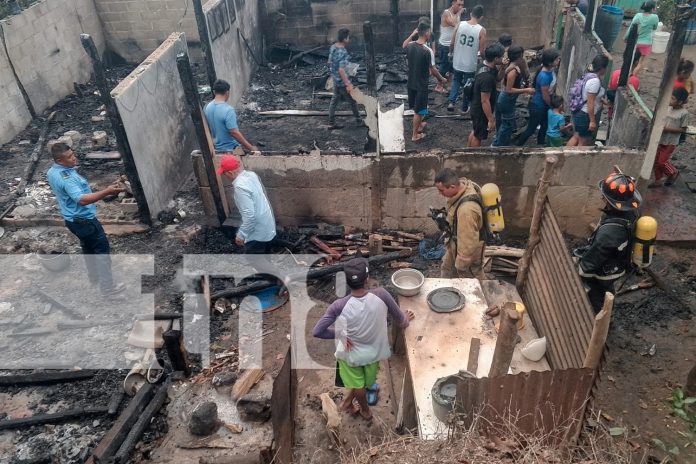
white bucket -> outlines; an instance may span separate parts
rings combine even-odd
[[[666,51],[670,36],[670,32],[658,32],[653,32],[652,53],[658,54],[663,53]]]

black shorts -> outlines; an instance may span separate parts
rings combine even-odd
[[[488,120],[485,114],[482,109],[472,108],[471,111],[471,118],[473,130],[475,137],[479,140],[486,140],[488,137]]]
[[[408,100],[409,108],[413,110],[414,112],[423,116],[427,116],[428,98],[428,90],[417,90],[409,88],[408,91]]]

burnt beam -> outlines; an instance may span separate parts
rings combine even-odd
[[[365,62],[367,74],[367,79],[368,91],[371,96],[375,96],[377,91],[376,84],[376,63],[375,56],[374,37],[372,25],[369,21],[365,21],[363,25],[363,30],[365,45]]]
[[[201,49],[206,62],[206,68],[209,84],[212,92],[213,85],[217,78],[211,50],[211,45],[207,23],[204,13],[201,0],[193,0],[193,7],[195,16],[200,39]]]
[[[93,377],[97,373],[94,371],[51,371],[26,374],[20,374],[4,376],[0,376],[0,386],[13,386],[30,385],[49,384],[73,381],[82,380]]]
[[[153,384],[145,383],[138,391],[121,414],[108,432],[104,436],[92,453],[95,463],[101,463],[106,462],[117,452],[141,414],[147,406],[154,395],[155,387]]]
[[[92,408],[81,408],[66,410],[61,412],[50,414],[40,414],[24,418],[12,419],[0,421],[0,430],[9,430],[46,424],[54,424],[77,419],[81,420],[88,416],[106,414],[108,409],[107,407],[94,407]]]
[[[209,142],[209,138],[205,119],[203,118],[199,99],[189,59],[187,53],[181,53],[177,55],[177,66],[191,116],[199,143],[199,146],[204,163],[210,188],[218,219],[220,225],[224,224],[226,217],[220,191],[214,164],[213,152]]]
[[[123,122],[115,102],[111,96],[106,77],[103,63],[92,38],[89,34],[80,34],[80,40],[92,63],[95,81],[102,102],[105,106],[110,123],[114,131],[118,149],[124,164],[124,169],[131,186],[134,197],[137,203],[140,221],[152,226],[152,220],[142,184],[137,169],[134,157]]]

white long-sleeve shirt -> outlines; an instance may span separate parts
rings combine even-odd
[[[242,223],[236,234],[246,242],[256,241],[265,242],[272,240],[276,234],[276,225],[272,209],[260,180],[254,172],[244,170],[233,180],[234,196],[234,201],[241,215]]]

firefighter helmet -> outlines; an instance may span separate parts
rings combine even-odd
[[[599,188],[607,202],[613,208],[622,211],[629,211],[637,209],[641,202],[641,197],[635,186],[635,179],[622,173],[613,172],[604,179],[599,182]]]

